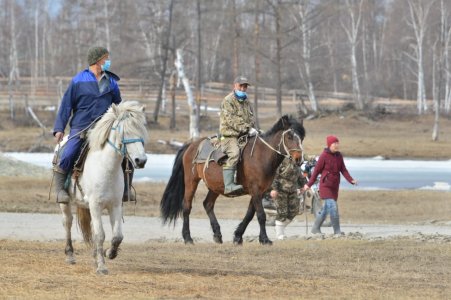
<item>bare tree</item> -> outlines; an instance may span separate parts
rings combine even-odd
[[[200,0],[197,0],[196,5],[196,12],[197,16],[196,20],[197,34],[197,65],[196,88],[196,103],[197,107],[196,112],[198,113],[197,120],[201,119],[200,118],[201,91],[202,79],[202,66],[203,68],[202,59],[202,20],[201,5]]]
[[[318,12],[314,12],[312,4],[310,0],[299,0],[295,16],[295,21],[299,24],[301,32],[301,58],[298,62],[298,67],[300,76],[304,85],[304,87],[307,92],[311,107],[314,112],[318,112],[318,102],[315,95],[314,88],[312,81],[311,70],[310,63],[311,65],[311,54],[312,46],[311,39],[313,28],[313,22],[316,16],[314,15]]]
[[[350,57],[352,72],[352,84],[354,100],[359,110],[363,110],[364,104],[361,96],[359,80],[357,60],[357,46],[359,35],[359,31],[362,14],[362,7],[364,0],[346,0],[345,2],[348,15],[347,17],[349,18],[346,25],[342,20],[341,24],[347,36],[350,47]]]
[[[177,49],[176,54],[175,66],[177,67],[178,80],[182,82],[187,96],[187,100],[190,110],[190,138],[195,139],[199,138],[199,128],[198,126],[199,122],[198,117],[199,115],[197,111],[198,108],[194,100],[194,99],[189,81],[185,74],[183,62],[183,54],[181,49]]]
[[[255,8],[254,31],[254,41],[253,45],[254,49],[254,74],[255,79],[254,86],[254,110],[256,127],[259,128],[258,105],[259,90],[260,70],[260,57],[259,53],[260,47],[260,1],[258,0],[255,3]]]
[[[439,128],[440,110],[441,104],[443,79],[444,67],[444,60],[445,56],[448,51],[446,45],[447,36],[450,32],[451,28],[448,24],[447,20],[450,16],[447,8],[444,4],[444,0],[440,0],[440,30],[438,38],[434,44],[433,50],[433,94],[434,108],[435,114],[433,130],[432,135],[432,141],[439,141]]]
[[[13,121],[15,118],[14,100],[13,91],[13,85],[17,86],[20,75],[18,60],[17,41],[16,29],[15,10],[15,0],[10,0],[9,5],[10,3],[10,37],[11,39],[10,44],[9,63],[10,67],[8,84],[9,98],[10,116]]]
[[[163,90],[164,88],[166,75],[168,55],[169,51],[169,43],[171,34],[172,20],[172,16],[174,0],[170,0],[168,11],[168,24],[167,31],[165,32],[163,48],[163,54],[161,70],[160,76],[161,80],[160,82],[160,86],[153,116],[154,122],[158,122],[158,118],[160,106],[162,101]]]
[[[406,0],[409,6],[410,20],[406,20],[408,25],[413,31],[415,37],[413,46],[414,50],[414,55],[407,53],[405,54],[409,57],[417,64],[417,110],[420,115],[427,111],[426,95],[424,75],[424,51],[423,44],[426,32],[428,27],[427,20],[431,7],[435,1],[411,0]]]

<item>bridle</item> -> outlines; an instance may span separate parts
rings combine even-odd
[[[259,133],[257,133],[251,152],[251,157],[253,152],[253,151],[257,138],[261,141],[269,148],[273,151],[282,156],[291,160],[293,160],[291,153],[296,152],[300,152],[301,154],[301,163],[303,160],[303,152],[302,141],[300,137],[295,133],[293,129],[288,129],[284,131],[283,131],[277,149],[276,149],[267,142],[261,137]],[[287,146],[285,142],[285,136],[288,132],[293,134],[293,138],[295,138],[299,141],[298,146],[299,144],[299,148],[295,148],[289,149]],[[285,155],[281,150],[282,146],[283,146],[283,150],[285,151]]]
[[[121,136],[121,140],[118,148],[115,143],[111,142],[109,138],[107,139],[107,143],[111,146],[123,157],[127,156],[128,159],[127,146],[127,144],[130,144],[139,142],[143,144],[144,144],[144,139],[142,138],[138,138],[126,139],[125,136],[124,129],[124,125],[121,126],[121,124],[124,120],[128,118],[128,116],[125,116],[119,120],[117,124],[117,125],[112,127],[111,130],[117,130]]]

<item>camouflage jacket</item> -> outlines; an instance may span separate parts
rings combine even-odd
[[[285,158],[277,169],[275,177],[272,184],[272,189],[278,192],[287,193],[295,192],[299,188],[300,188],[302,183],[301,180],[301,171],[299,167],[294,164],[291,160]]]
[[[233,92],[224,98],[221,104],[220,121],[220,135],[227,137],[238,137],[247,133],[250,128],[254,126],[254,118],[251,106],[248,100],[244,100],[243,102],[239,102],[236,98]]]

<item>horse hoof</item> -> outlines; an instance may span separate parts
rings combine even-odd
[[[106,275],[108,274],[108,270],[105,268],[98,268],[96,271],[97,274],[100,275]]]
[[[215,243],[221,244],[223,243],[222,236],[214,236],[213,238]]]
[[[242,237],[234,237],[233,244],[236,245],[241,246],[243,244],[243,240]]]
[[[185,245],[194,245],[194,243],[192,239],[189,239],[185,240]]]
[[[120,249],[114,250],[113,251],[110,247],[109,249],[105,250],[104,255],[106,257],[110,259],[111,259],[111,260],[116,258],[118,254],[118,250]]]
[[[267,239],[263,240],[260,240],[260,244],[263,245],[271,246],[273,243],[271,240]]]
[[[76,263],[75,257],[71,256],[67,256],[65,261],[66,261],[67,264],[71,264],[72,265]]]

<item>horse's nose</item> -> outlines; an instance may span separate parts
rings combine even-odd
[[[143,168],[145,165],[147,161],[147,157],[143,156],[145,157],[139,157],[135,158],[135,165],[139,168]]]

